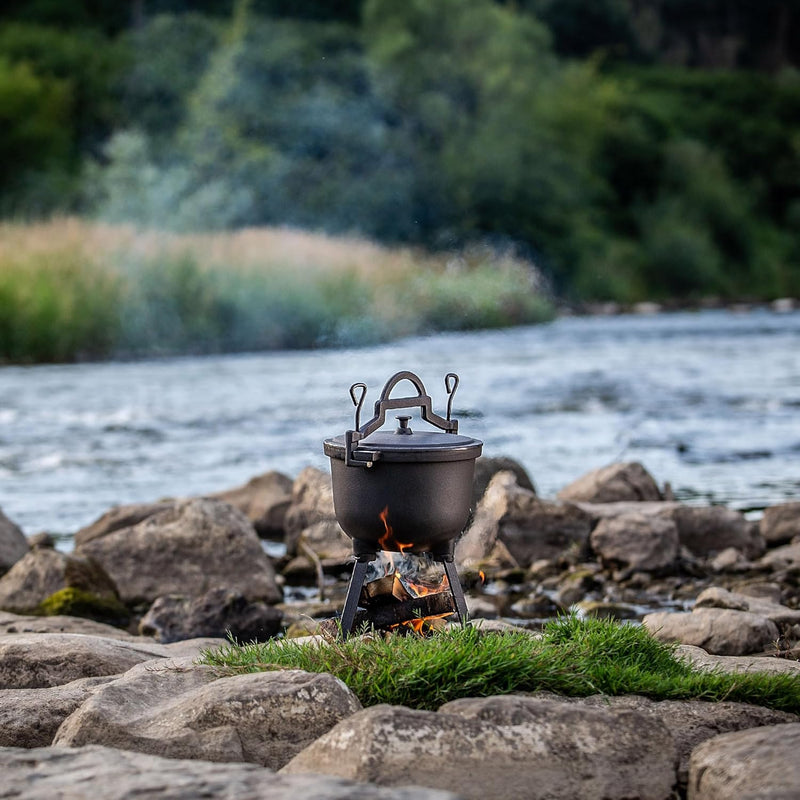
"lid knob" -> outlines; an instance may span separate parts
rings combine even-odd
[[[395,430],[395,434],[408,435],[413,434],[413,432],[409,426],[409,422],[412,417],[409,415],[399,415],[395,417],[399,423],[399,427]]]

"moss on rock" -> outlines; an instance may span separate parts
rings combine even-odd
[[[39,604],[33,613],[43,616],[65,615],[86,618],[120,627],[126,627],[130,621],[130,611],[118,600],[107,597],[102,597],[79,588],[68,586],[52,594]]]

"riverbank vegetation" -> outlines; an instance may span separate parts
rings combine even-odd
[[[353,237],[330,237],[286,229],[248,229],[230,233],[190,234],[147,232],[120,225],[90,224],[77,219],[60,219],[36,225],[0,225],[0,361],[23,363],[187,353],[227,352],[356,345],[446,329],[486,328],[544,321],[553,313],[528,263],[482,248],[468,248],[457,254],[432,256],[407,248],[388,248]]]
[[[273,0],[136,0],[130,3],[12,0],[0,14],[0,217],[20,224],[70,214],[108,224],[189,234],[284,226],[350,238],[438,254],[474,251],[476,243],[534,265],[557,297],[571,301],[636,301],[765,300],[800,295],[800,21],[787,0],[731,1],[724,16],[714,0],[664,3],[623,0],[412,0],[349,0],[337,3]],[[142,294],[158,293],[186,270],[202,273],[202,298],[211,317],[152,333],[169,348],[206,349],[332,342],[355,326],[392,336],[386,313],[331,323],[342,288],[319,280],[346,280],[318,263],[306,283],[290,272],[261,287],[254,277],[220,275],[190,258],[142,266]],[[449,313],[451,305],[468,306],[469,327],[528,318],[489,308],[496,298],[488,265],[507,263],[501,255],[460,286],[441,270],[427,278],[434,299],[412,331],[430,325],[461,326]],[[85,280],[109,293],[128,292],[120,330],[106,319],[62,336],[64,353],[99,355],[142,348],[152,319],[132,320],[134,301],[115,264],[97,283],[90,267]],[[238,311],[233,331],[217,333],[233,296],[269,299],[262,318],[295,306],[300,323],[270,334]],[[18,313],[64,320],[85,298],[74,262],[57,280],[77,288]],[[16,330],[3,357],[63,357],[41,335]],[[38,266],[26,298],[47,295],[47,268]],[[451,257],[421,257],[420,271]],[[360,275],[353,291],[370,293]],[[9,281],[18,288],[20,264]]]
[[[203,653],[202,662],[220,668],[229,674],[278,669],[294,669],[331,673],[348,685],[364,706],[385,703],[434,710],[446,702],[465,697],[479,697],[518,692],[547,691],[569,696],[640,694],[654,699],[697,699],[747,702],[796,713],[800,711],[800,680],[793,674],[699,672],[675,656],[674,647],[655,640],[644,628],[598,619],[580,620],[570,615],[545,624],[541,640],[521,632],[483,634],[475,628],[454,629],[425,638],[417,635],[361,638],[310,644],[279,640],[241,646],[235,644]]]

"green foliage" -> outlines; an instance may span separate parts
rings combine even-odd
[[[110,356],[117,341],[117,312],[121,287],[114,275],[92,265],[80,252],[73,248],[4,258],[0,264],[0,361],[23,362],[56,362]]]
[[[201,661],[231,674],[276,669],[300,669],[312,672],[329,672],[344,681],[365,706],[386,703],[433,710],[454,699],[520,692],[548,691],[570,696],[638,694],[657,699],[737,700],[793,712],[800,712],[800,681],[796,675],[759,673],[733,674],[698,672],[674,656],[674,647],[656,641],[643,628],[602,620],[584,620],[568,616],[546,624],[541,640],[524,633],[482,633],[475,628],[455,629],[426,638],[405,636],[355,638],[308,645],[286,639],[242,646],[234,644],[203,653]]]

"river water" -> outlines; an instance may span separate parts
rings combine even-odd
[[[232,487],[272,468],[294,477],[307,464],[327,469],[321,440],[353,426],[353,408],[347,392],[352,382],[363,381],[370,387],[361,421],[367,418],[384,382],[395,372],[406,368],[421,376],[439,414],[445,410],[444,374],[453,370],[461,376],[453,407],[462,433],[484,440],[484,454],[514,456],[528,469],[541,496],[549,497],[586,471],[619,460],[640,460],[660,483],[669,482],[678,498],[688,502],[713,502],[748,511],[800,497],[800,312],[781,314],[761,310],[742,313],[714,311],[647,316],[565,317],[545,325],[497,331],[439,335],[366,348],[169,359],[127,363],[0,368],[0,508],[29,535],[45,529],[57,535],[61,549],[71,549],[71,534],[113,505],[206,493]],[[394,391],[407,395],[407,382]]]

